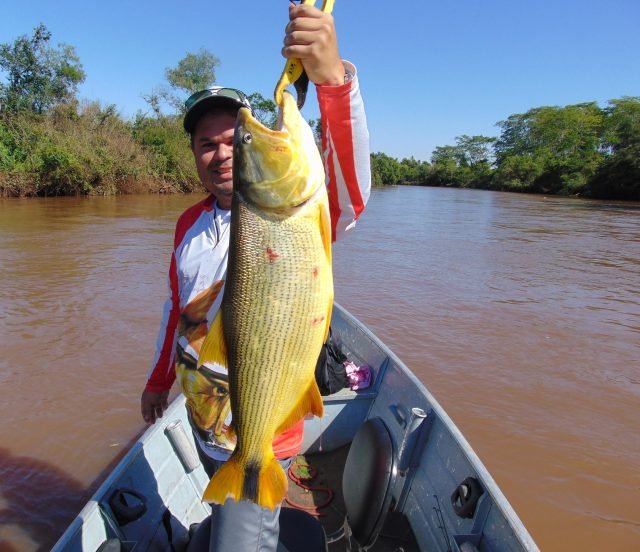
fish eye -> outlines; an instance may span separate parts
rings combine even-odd
[[[242,138],[242,142],[246,144],[250,143],[252,141],[252,137],[251,133],[247,132],[248,133],[243,134]]]

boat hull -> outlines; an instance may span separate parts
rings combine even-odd
[[[428,390],[389,348],[353,316],[336,303],[332,319],[332,334],[351,361],[358,365],[368,364],[373,374],[372,386],[360,391],[344,390],[324,398],[325,414],[322,419],[314,418],[305,421],[304,453],[328,453],[349,444],[364,421],[373,418],[381,419],[390,432],[398,472],[393,482],[391,508],[405,517],[411,527],[420,550],[455,551],[489,549],[496,551],[534,551],[538,548],[504,495],[462,434]],[[210,507],[200,501],[208,479],[201,464],[194,457],[194,445],[187,422],[184,399],[181,395],[173,402],[161,421],[147,430],[100,487],[54,547],[54,551],[96,550],[106,539],[115,538],[138,550],[165,549],[169,546],[169,532],[173,543],[187,540],[190,525],[201,521],[209,515]],[[146,510],[139,519],[122,524],[113,509],[114,493],[117,500],[124,488],[140,492],[146,503]],[[471,516],[463,511],[464,500],[455,500],[468,478],[475,480],[481,493],[472,508]],[[177,427],[185,430],[177,430],[178,438],[169,434]]]

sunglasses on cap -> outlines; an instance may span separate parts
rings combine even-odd
[[[252,111],[251,105],[246,95],[241,91],[237,89],[224,87],[212,87],[192,94],[185,102],[185,108],[184,127],[187,132],[191,133],[198,119],[206,109],[206,105],[213,99],[218,99],[225,103],[234,105],[238,107],[246,107]]]
[[[230,99],[235,101],[250,109],[252,108],[246,95],[241,91],[233,88],[217,87],[210,88],[202,90],[191,95],[185,102],[186,111],[188,111],[197,103],[204,99],[212,97],[221,97]]]

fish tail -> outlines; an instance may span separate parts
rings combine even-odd
[[[203,500],[214,503],[223,504],[227,498],[232,498],[236,501],[243,499],[250,500],[262,507],[272,510],[281,503],[286,494],[287,486],[286,474],[272,453],[264,462],[242,462],[234,455],[215,473],[204,492]]]
[[[237,501],[241,499],[244,474],[244,469],[236,456],[232,455],[216,472],[211,479],[203,495],[203,500],[212,503],[223,504],[228,497],[230,497]]]
[[[257,493],[257,502],[260,506],[274,510],[276,506],[280,505],[286,495],[288,483],[286,475],[282,467],[273,455],[264,465],[259,474]]]

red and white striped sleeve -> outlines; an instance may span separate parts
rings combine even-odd
[[[210,211],[215,197],[210,196],[190,207],[179,217],[176,225],[173,248],[169,272],[169,295],[163,307],[163,313],[156,343],[156,350],[145,389],[149,391],[158,392],[169,390],[176,378],[174,363],[176,341],[182,306],[180,302],[180,287],[178,271],[178,263],[176,255],[187,233],[200,217],[204,211]]]
[[[160,392],[169,390],[176,378],[174,367],[174,360],[176,336],[180,313],[177,270],[176,266],[175,249],[172,253],[169,274],[169,295],[164,305],[162,317],[156,343],[156,351],[149,374],[145,389],[154,392]]]
[[[163,307],[163,312],[159,331],[156,342],[156,352],[148,375],[148,379],[145,389],[154,392],[162,392],[170,389],[176,378],[174,360],[178,326],[181,312],[178,271],[176,255],[177,250],[188,230],[201,213],[207,200],[190,207],[180,216],[176,224],[173,247],[170,264],[168,281],[169,295]]]
[[[355,68],[351,63],[344,61],[346,74],[352,78],[344,84],[336,86],[316,86],[320,110],[322,130],[322,148],[326,171],[332,226],[332,237],[334,241],[340,238],[344,232],[352,228],[364,209],[370,195],[371,181],[369,138],[365,111]]]

